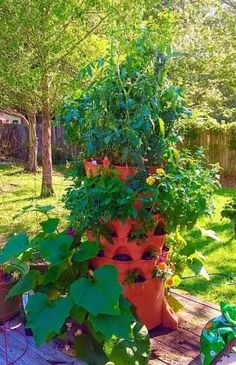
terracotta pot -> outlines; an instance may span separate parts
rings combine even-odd
[[[8,283],[4,283],[0,284],[0,322],[5,322],[9,320],[15,316],[19,310],[19,309],[21,298],[20,296],[13,297],[6,300],[6,297],[11,288],[17,283],[17,280],[14,280]]]
[[[96,257],[91,260],[94,268],[96,269],[97,268],[104,265],[112,265],[117,268],[118,274],[118,280],[122,283],[124,283],[127,276],[129,272],[133,271],[137,271],[146,279],[151,279],[154,268],[157,262],[157,258],[150,260],[139,260],[123,261],[119,261],[107,258],[108,257]]]
[[[130,218],[129,217],[125,223],[124,223],[120,220],[111,220],[108,224],[107,222],[107,227],[112,230],[114,230],[117,235],[117,237],[122,238],[124,238],[128,236],[131,231],[132,227],[133,223],[134,225],[134,220]]]
[[[150,330],[158,326],[162,325],[168,328],[174,329],[178,329],[178,319],[176,315],[169,307],[165,299],[164,295],[164,291],[163,282],[159,279],[153,278],[142,283],[132,284],[125,284],[124,289],[124,296],[134,305],[137,317]]]
[[[121,166],[112,166],[112,168],[118,171],[119,175],[118,175],[122,181],[124,181],[126,180],[128,176],[135,176],[136,172],[137,174],[138,169],[137,167]]]
[[[146,251],[151,248],[156,249],[159,254],[163,253],[162,252],[162,249],[165,243],[166,239],[166,234],[162,235],[154,235],[152,234],[147,237],[145,241],[144,251],[142,252]]]
[[[130,252],[129,248],[124,245],[124,238],[117,238],[117,237],[112,239],[113,243],[110,243],[105,237],[101,236],[100,237],[100,242],[104,249],[105,255],[107,258],[112,259],[115,255],[120,253],[124,253],[132,257],[131,250]]]
[[[85,170],[88,177],[95,176],[101,172],[105,167],[104,164],[96,163],[96,159],[94,163],[93,162],[88,160],[85,160],[83,161]],[[137,167],[121,166],[110,166],[110,168],[115,170],[118,171],[118,175],[121,180],[124,181],[126,180],[128,176],[134,176],[136,173],[138,169]]]
[[[95,176],[99,174],[104,167],[104,165],[102,164],[98,164],[92,163],[92,162],[88,160],[85,160],[83,161],[86,174],[89,177]]]

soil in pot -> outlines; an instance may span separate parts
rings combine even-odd
[[[158,257],[158,254],[156,250],[152,249],[151,250],[145,251],[142,256],[142,260],[153,260],[153,259]]]
[[[132,261],[132,259],[129,255],[122,253],[124,254],[120,253],[115,255],[114,255],[112,259],[116,261],[124,261],[122,262]]]
[[[105,257],[105,255],[104,250],[100,250],[98,254],[97,253],[97,257]]]

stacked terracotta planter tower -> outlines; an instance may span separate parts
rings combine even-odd
[[[175,313],[168,304],[165,297],[164,282],[159,278],[153,277],[153,273],[156,266],[160,261],[160,258],[167,257],[168,253],[165,246],[166,234],[155,234],[155,226],[153,231],[148,232],[145,239],[140,241],[130,238],[129,235],[133,228],[140,226],[140,223],[131,218],[124,223],[118,220],[110,221],[106,225],[112,233],[109,240],[100,234],[99,240],[103,249],[99,255],[92,260],[92,264],[95,269],[103,265],[111,265],[115,266],[118,272],[118,278],[120,282],[124,287],[124,295],[134,306],[138,319],[150,330],[158,326],[162,326],[172,329],[177,329],[178,325],[178,318]],[[89,161],[84,161],[85,169],[88,176],[95,176],[103,166]],[[119,166],[114,168],[118,170],[120,179],[125,181],[128,176],[135,175],[137,169],[133,168]],[[136,282],[131,282],[127,281],[127,277],[131,274],[136,272]],[[153,215],[156,226],[162,221],[160,215]],[[154,259],[148,254],[152,251],[156,251],[157,255]],[[87,237],[91,240],[95,240],[89,231]]]

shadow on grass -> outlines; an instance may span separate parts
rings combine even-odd
[[[232,274],[230,266],[228,269],[228,271],[225,267],[223,272],[222,268],[218,268],[219,272],[215,273],[210,273],[210,280],[208,281],[205,279],[198,276],[193,278],[188,277],[182,281],[178,289],[183,289],[191,294],[196,296],[205,294],[209,293],[213,293],[216,298],[221,296],[223,294],[220,289],[222,285],[226,286],[227,290],[227,300],[235,300],[235,293],[231,288],[235,288],[236,272]]]

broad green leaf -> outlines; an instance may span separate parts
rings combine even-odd
[[[120,307],[121,313],[118,315],[112,315],[98,314],[97,316],[89,315],[88,319],[92,325],[95,330],[103,334],[106,338],[110,338],[114,336],[121,338],[127,339],[131,338],[131,325],[135,320],[135,318],[131,312],[130,305],[122,296],[120,299]]]
[[[173,286],[177,287],[181,282],[182,281],[180,277],[181,276],[175,275],[172,277],[173,285]]]
[[[59,234],[53,235],[44,240],[40,243],[40,252],[43,258],[54,265],[59,265],[66,259],[71,255],[70,247],[73,241],[73,237],[70,236],[64,233]]]
[[[166,298],[167,302],[172,309],[177,313],[179,311],[183,309],[183,305],[171,294],[169,292],[166,296]]]
[[[8,298],[23,294],[29,291],[30,290],[34,289],[38,282],[41,275],[39,271],[31,271],[23,277],[12,287],[7,296]]]
[[[30,297],[28,303],[26,307],[27,318],[28,320],[27,324],[27,328],[31,328],[33,332],[35,341],[37,346],[39,346],[49,338],[55,334],[59,334],[62,327],[67,317],[69,316],[72,305],[70,298],[66,297],[57,299],[53,301],[49,300],[47,295],[43,293],[37,293]]]
[[[159,121],[160,134],[161,133],[164,137],[165,133],[165,123],[164,122],[160,117],[158,121]]]
[[[55,208],[55,206],[49,205],[28,205],[30,206],[23,207],[21,212],[20,212],[14,216],[14,219],[19,217],[24,214],[32,212],[39,212],[45,214],[46,214]]]
[[[60,219],[58,218],[49,218],[49,219],[40,223],[41,226],[44,232],[45,233],[50,234],[56,231],[58,225],[60,221]]]
[[[83,308],[96,317],[99,314],[104,314],[115,315],[120,314],[119,301],[119,297],[123,289],[121,285],[117,282],[117,272],[114,267],[109,265],[105,265],[95,270],[94,275],[92,279],[82,278],[78,280],[71,285],[70,291],[71,297],[75,304]]]
[[[29,242],[28,238],[26,234],[16,234],[12,236],[11,236],[8,240],[0,253],[0,265],[5,263],[9,261],[10,260],[15,259],[26,250],[29,248]]]
[[[82,324],[84,321],[87,313],[84,309],[77,306],[73,306],[70,313],[71,317],[76,320],[79,324]]]
[[[60,274],[60,267],[58,266],[50,266],[49,268],[44,275],[43,284],[46,285],[50,283],[52,283],[57,280]]]
[[[126,340],[115,338],[115,337],[110,340],[106,341],[104,347],[104,351],[110,361],[111,361],[116,365],[147,365],[149,361],[150,351],[150,341],[148,331],[146,327],[137,322],[132,325],[134,340]]]
[[[73,348],[75,352],[77,357],[88,364],[89,365],[103,365],[107,364],[108,360],[106,356],[103,351],[102,347],[96,346],[89,335],[88,334],[84,334],[77,337],[75,337],[74,344]]]
[[[192,259],[187,261],[187,266],[188,264],[189,269],[195,273],[195,275],[199,275],[203,276],[206,280],[210,280],[209,273],[208,275],[207,271],[203,265],[202,261],[196,258],[194,258]]]
[[[101,245],[97,243],[86,241],[88,242],[83,242],[79,247],[79,249],[73,257],[73,261],[78,262],[82,262],[90,259],[96,256],[101,249]]]

